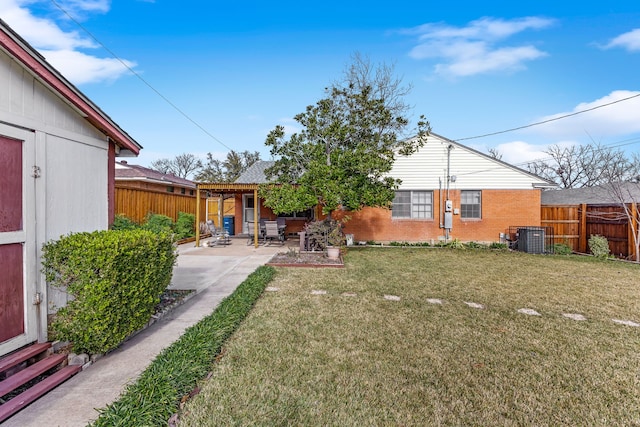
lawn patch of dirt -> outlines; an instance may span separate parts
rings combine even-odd
[[[338,268],[345,266],[341,255],[338,259],[329,259],[324,252],[298,252],[290,251],[275,254],[267,264],[267,265],[283,267],[331,267]]]

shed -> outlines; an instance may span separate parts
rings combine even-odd
[[[41,251],[44,243],[70,233],[106,229],[114,216],[114,194],[115,158],[121,156],[137,156],[142,147],[95,104],[55,69],[32,47],[0,19],[0,268],[3,272],[0,281],[0,356],[34,341],[47,341],[47,315],[66,303],[66,295],[48,288],[41,271]]]

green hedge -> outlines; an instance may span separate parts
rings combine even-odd
[[[173,233],[176,240],[184,239],[195,236],[195,215],[179,211],[176,223],[172,219],[165,215],[149,213],[142,224],[138,224],[124,215],[119,214],[115,216],[114,221],[110,228],[113,230],[120,230],[143,229],[158,233]]]
[[[74,298],[65,306],[59,309],[49,327],[53,338],[72,342],[75,352],[102,353],[115,348],[134,332],[140,329],[149,321],[162,294],[170,283],[173,269],[177,255],[170,235],[142,230],[112,230],[70,234],[44,245],[43,270],[50,285],[64,289]]]
[[[195,234],[195,215],[183,212],[179,212],[177,221],[175,223],[174,228],[177,239],[182,239],[194,236]]]
[[[271,267],[261,266],[254,272],[229,296],[222,301],[214,312],[186,330],[178,340],[161,352],[135,382],[128,386],[118,400],[100,411],[100,416],[92,425],[96,427],[107,426],[166,426],[169,418],[178,411],[181,398],[186,395],[196,387],[198,381],[206,376],[226,340],[236,329],[249,312],[268,284],[273,278],[275,270]]]

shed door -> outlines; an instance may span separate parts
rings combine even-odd
[[[0,355],[20,347],[37,338],[35,307],[27,303],[35,294],[35,287],[28,288],[27,278],[32,278],[33,274],[28,270],[33,262],[27,262],[28,250],[34,247],[27,242],[27,232],[32,226],[26,224],[26,218],[32,218],[26,211],[33,208],[32,203],[27,203],[29,191],[24,191],[27,187],[28,178],[25,174],[26,156],[31,160],[23,141],[0,136]]]

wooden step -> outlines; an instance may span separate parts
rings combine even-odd
[[[23,348],[0,359],[0,373],[1,373],[12,367],[17,365],[45,351],[51,347],[51,342],[46,342],[44,343],[37,343]]]
[[[0,406],[0,424],[8,418],[51,390],[74,375],[83,368],[79,365],[67,366],[61,369],[7,402]]]
[[[0,382],[0,397],[1,397],[15,390],[24,384],[51,369],[61,364],[66,358],[66,354],[53,354],[35,363]]]

